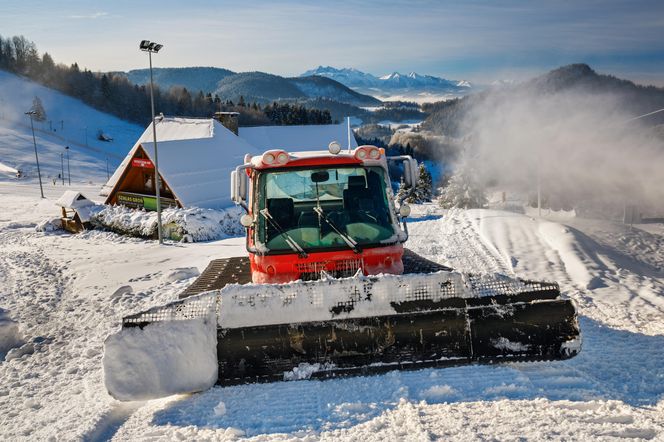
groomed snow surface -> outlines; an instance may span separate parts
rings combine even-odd
[[[35,184],[0,182],[0,304],[3,311],[3,336],[18,337],[13,357],[0,363],[0,440],[234,440],[246,438],[254,440],[513,440],[523,438],[533,440],[664,440],[664,239],[661,228],[630,227],[603,221],[571,218],[556,222],[503,211],[477,210],[443,212],[432,206],[415,206],[409,247],[428,258],[464,271],[499,273],[559,281],[564,294],[578,302],[584,342],[581,354],[568,361],[429,369],[322,381],[312,380],[212,388],[200,393],[139,402],[119,402],[107,393],[102,370],[102,348],[107,336],[120,330],[121,316],[175,300],[211,259],[245,254],[243,237],[197,243],[169,243],[161,248],[155,242],[95,230],[76,235],[59,232],[35,232],[36,223],[59,212],[53,204],[62,193],[47,188],[47,199],[41,200]],[[199,322],[173,338],[154,331],[155,348],[196,353],[203,347],[182,347],[181,336],[211,337]],[[198,371],[210,368],[211,355],[195,356]],[[75,189],[94,196],[96,186]],[[306,366],[288,376],[306,377]],[[151,368],[171,372],[165,364]],[[188,382],[186,375],[170,382]],[[147,365],[126,368],[146,371]]]

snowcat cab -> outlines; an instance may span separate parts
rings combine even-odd
[[[260,156],[250,158],[232,174],[232,199],[246,208],[248,216],[244,218],[253,283],[282,283],[300,280],[306,281],[318,279],[323,275],[337,278],[354,276],[359,270],[363,275],[392,274],[403,274],[403,244],[408,235],[400,226],[388,173],[387,160],[383,150],[372,146],[361,146],[347,153],[308,152],[288,154],[284,151],[269,151]],[[417,170],[416,162],[409,157],[394,157],[403,163],[407,185],[411,185]]]

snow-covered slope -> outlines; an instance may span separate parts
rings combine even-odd
[[[44,185],[52,186],[55,177],[57,185],[63,185],[57,180],[62,168],[60,153],[65,153],[65,146],[70,146],[69,153],[72,184],[93,181],[101,184],[106,179],[107,162],[111,174],[145,128],[96,110],[75,99],[5,71],[0,71],[0,163],[24,173],[26,181],[36,181],[37,174],[33,141],[29,117],[24,113],[32,107],[33,98],[39,97],[46,112],[46,120],[42,122],[34,121],[36,141]],[[97,139],[99,130],[113,138],[110,142]],[[0,173],[0,180],[15,180],[15,174]],[[67,172],[66,155],[64,161],[65,175]]]
[[[156,243],[94,231],[78,235],[35,233],[33,224],[56,211],[51,190],[42,201],[23,185],[0,182],[0,290],[0,307],[18,326],[24,345],[13,351],[12,358],[0,363],[0,440],[142,440],[226,440],[247,437],[268,440],[552,440],[664,439],[664,273],[664,239],[656,228],[643,229],[594,220],[551,221],[503,211],[478,210],[441,212],[435,206],[415,206],[409,247],[429,258],[465,271],[498,272],[560,281],[563,293],[578,302],[584,341],[581,354],[567,361],[432,369],[323,381],[306,381],[213,388],[203,393],[146,402],[119,403],[107,395],[102,378],[101,354],[104,337],[119,329],[121,316],[172,300],[193,280],[192,266],[202,270],[211,258],[245,255],[243,238],[161,247]]]

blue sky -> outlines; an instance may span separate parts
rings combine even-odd
[[[664,1],[569,0],[495,1],[397,1],[389,2],[348,0],[315,2],[161,0],[148,2],[119,0],[96,1],[72,0],[57,1],[34,0],[26,1],[3,1],[0,7],[0,31],[3,36],[22,35],[35,42],[41,52],[47,51],[59,62],[78,64],[94,71],[123,70],[146,67],[146,56],[137,49],[140,39],[150,39],[164,44],[164,48],[154,60],[156,66],[216,66],[238,71],[260,70],[285,75],[296,75],[318,65],[353,67],[376,74],[410,71],[486,83],[498,79],[524,79],[567,63],[588,62],[596,70],[647,84],[664,85]]]

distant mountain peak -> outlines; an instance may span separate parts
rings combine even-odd
[[[395,71],[390,74],[389,74],[379,77],[380,80],[388,80],[397,79],[401,77],[401,75],[399,72]]]
[[[558,75],[573,76],[582,77],[596,75],[598,74],[587,64],[583,63],[577,63],[563,66],[559,68],[555,69],[548,73],[548,75]]]
[[[306,71],[301,77],[316,75],[331,78],[345,85],[350,88],[366,94],[385,97],[396,96],[420,96],[436,95],[440,96],[461,95],[468,93],[474,86],[466,80],[451,80],[429,75],[422,75],[412,71],[405,75],[397,71],[378,77],[361,71],[355,68],[338,68],[320,65],[316,68]]]

